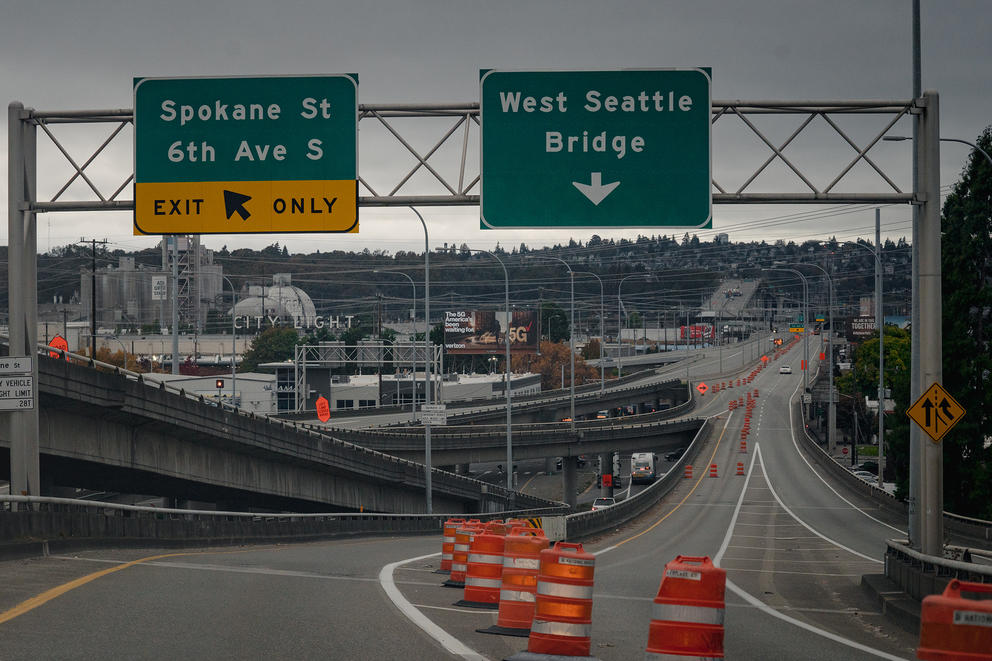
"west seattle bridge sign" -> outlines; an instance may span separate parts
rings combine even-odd
[[[140,78],[135,80],[135,197],[134,234],[181,234],[295,232],[357,232],[357,76],[338,74],[334,75],[259,77]]]
[[[480,84],[481,152],[481,225],[490,228],[711,227],[711,79],[708,69],[640,69],[580,71],[482,71]]]

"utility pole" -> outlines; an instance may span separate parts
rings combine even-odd
[[[108,240],[98,241],[94,239],[88,240],[82,237],[78,243],[80,244],[91,243],[92,252],[91,257],[91,305],[90,320],[91,350],[90,355],[91,359],[95,359],[96,347],[96,338],[97,334],[96,325],[96,246],[97,242],[106,245]]]

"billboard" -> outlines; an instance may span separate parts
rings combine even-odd
[[[693,325],[680,327],[680,335],[681,339],[700,340],[711,340],[714,336],[714,326],[708,324],[706,325]]]
[[[500,355],[505,353],[505,340],[507,333],[505,326],[505,313],[491,310],[477,310],[473,311],[445,311],[444,330],[444,349],[450,354],[493,354]],[[511,352],[520,353],[536,352],[538,337],[535,310],[513,310],[509,327],[510,348]]]
[[[858,340],[873,336],[877,330],[875,317],[865,316],[851,318],[849,328],[849,338],[853,340]]]

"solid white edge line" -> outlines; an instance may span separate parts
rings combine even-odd
[[[818,537],[829,543],[847,551],[852,554],[878,564],[883,564],[883,561],[877,559],[859,552],[836,541],[817,531],[799,517],[780,499],[772,485],[766,468],[763,462],[763,457],[756,447],[756,458],[761,464],[765,477],[765,481],[771,494],[782,508],[797,522],[802,526]]]
[[[832,492],[841,500],[848,505],[868,518],[903,535],[908,535],[906,531],[886,523],[869,514],[847,499],[829,484],[813,467],[800,450],[796,439],[793,410],[792,403],[792,399],[798,391],[801,383],[800,381],[789,400],[788,404],[790,427],[790,437],[798,455],[816,477]]]
[[[820,629],[784,614],[768,606],[739,587],[728,579],[725,584],[729,589],[750,604],[769,615],[775,617],[795,626],[838,643],[878,657],[895,661],[905,661],[904,657],[895,656],[842,637],[831,632]]]
[[[838,643],[878,657],[895,661],[906,661],[901,657],[895,656],[842,637],[833,633],[813,626],[784,614],[772,608],[727,579],[726,586],[733,592],[748,603],[766,614],[805,630]],[[721,561],[729,545],[733,532],[753,471],[755,463],[760,455],[760,445],[756,442],[744,484],[724,539],[719,550],[713,559],[715,565],[720,566]],[[762,469],[767,475],[762,460]]]
[[[396,586],[393,580],[393,573],[396,568],[401,565],[440,555],[438,552],[395,562],[384,566],[379,573],[379,582],[387,596],[403,615],[437,642],[447,651],[469,661],[489,661],[486,657],[473,650],[454,637],[449,634],[424,615],[408,601],[403,596]]]

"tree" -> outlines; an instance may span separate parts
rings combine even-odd
[[[581,355],[584,360],[599,359],[601,348],[600,340],[593,338],[587,342],[581,351]]]
[[[545,301],[541,306],[541,324],[543,328],[539,331],[543,334],[545,329],[548,329],[548,337],[551,342],[555,343],[568,340],[570,336],[569,331],[569,320],[568,316],[562,308],[554,303]]]
[[[292,359],[294,355],[294,348],[299,338],[295,329],[273,326],[268,328],[254,338],[245,354],[238,371],[250,372],[256,369],[258,365],[263,363],[284,361]]]
[[[945,200],[942,215],[942,343],[944,384],[967,412],[954,429],[943,438],[944,474],[954,479],[944,479],[944,509],[962,515],[984,518],[992,516],[992,452],[989,446],[992,435],[992,166],[982,154],[973,150],[961,177]],[[987,153],[992,153],[992,125],[980,135],[977,144]]]
[[[540,355],[535,357],[529,354],[525,355],[511,356],[511,364],[514,372],[530,371],[541,375],[541,382],[542,390],[551,390],[561,387],[562,369],[564,367],[564,387],[568,388],[570,384],[571,366],[569,348],[566,342],[553,343],[549,342],[540,342]],[[594,368],[586,364],[584,359],[580,356],[575,357],[575,380],[577,385],[598,380],[599,372]]]

